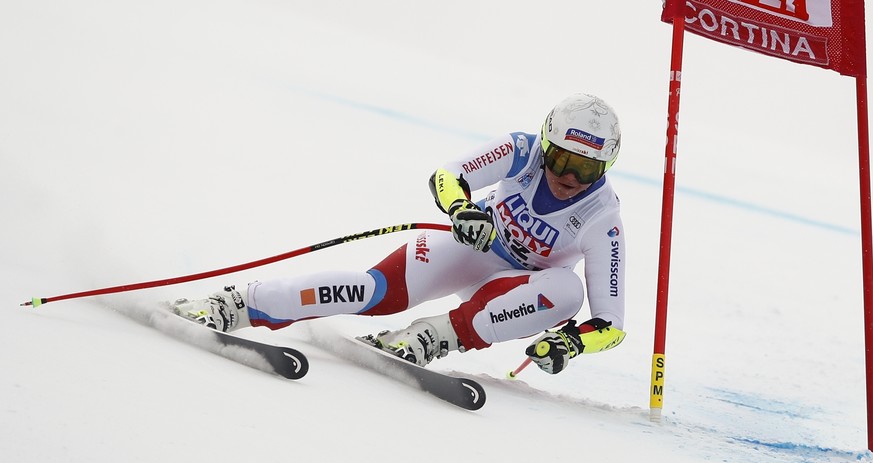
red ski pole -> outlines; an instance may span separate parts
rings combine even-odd
[[[427,229],[451,231],[451,225],[427,223],[411,223],[381,228],[333,239],[285,253],[251,262],[215,270],[190,275],[139,283],[92,290],[44,298],[32,298],[32,300],[21,303],[20,306],[31,306],[36,307],[49,302],[129,291],[155,287],[171,285],[203,279],[227,274],[258,267],[329,247],[349,242],[397,232],[415,229]]]

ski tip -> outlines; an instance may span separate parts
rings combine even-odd
[[[478,410],[484,406],[486,399],[486,394],[484,388],[477,382],[465,379],[461,379],[462,385],[469,390],[470,396],[470,401],[465,408],[473,411]]]
[[[308,373],[309,367],[309,362],[305,355],[298,351],[297,350],[288,348],[282,351],[283,355],[289,360],[290,364],[287,368],[283,368],[282,371],[276,371],[282,376],[289,379],[299,379],[303,377]]]

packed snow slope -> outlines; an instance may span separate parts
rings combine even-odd
[[[671,29],[659,21],[661,2],[387,1],[161,0],[147,1],[0,1],[0,183],[2,314],[0,347],[0,460],[7,462],[306,461],[545,461],[798,462],[873,461],[866,448],[857,145],[853,80],[829,71],[787,63],[690,36],[686,39],[670,288],[664,418],[659,425],[648,420]],[[358,335],[403,326],[416,317],[448,311],[460,302],[452,296],[388,318],[340,317],[301,323],[278,332],[247,328],[240,335],[296,347],[310,355],[311,371],[296,383],[245,367],[175,340],[139,322],[159,300],[203,297],[224,285],[332,269],[367,269],[411,236],[407,232],[350,243],[225,277],[107,296],[54,302],[35,309],[18,307],[25,300],[202,272],[268,257],[341,236],[394,224],[443,220],[427,190],[426,179],[437,166],[507,131],[536,131],[550,108],[567,94],[580,91],[598,94],[618,109],[624,134],[621,156],[610,175],[621,198],[628,242],[627,340],[615,350],[578,359],[556,377],[528,367],[514,383],[502,378],[524,359],[525,339],[442,359],[429,368],[476,376],[489,391],[488,403],[478,412],[462,411],[321,350],[318,343],[336,334]]]

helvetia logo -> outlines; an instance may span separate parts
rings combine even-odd
[[[309,288],[300,291],[300,299],[301,305],[306,305],[349,302],[363,302],[364,298],[365,289],[364,285],[339,285],[337,286],[323,286],[316,288]]]
[[[551,309],[555,306],[554,305],[551,301],[542,294],[538,294],[537,310],[546,310]]]
[[[537,312],[539,311],[552,309],[554,305],[547,297],[540,293],[537,297],[537,303],[535,307],[533,304],[522,304],[512,310],[501,309],[503,310],[498,313],[490,313],[491,322],[494,324],[520,318]]]

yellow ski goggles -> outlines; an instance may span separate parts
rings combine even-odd
[[[595,182],[602,177],[607,168],[607,162],[588,158],[578,154],[573,153],[558,146],[550,142],[544,138],[542,143],[544,154],[544,164],[554,174],[559,177],[563,176],[568,172],[572,172],[577,180],[580,184],[590,184]]]

